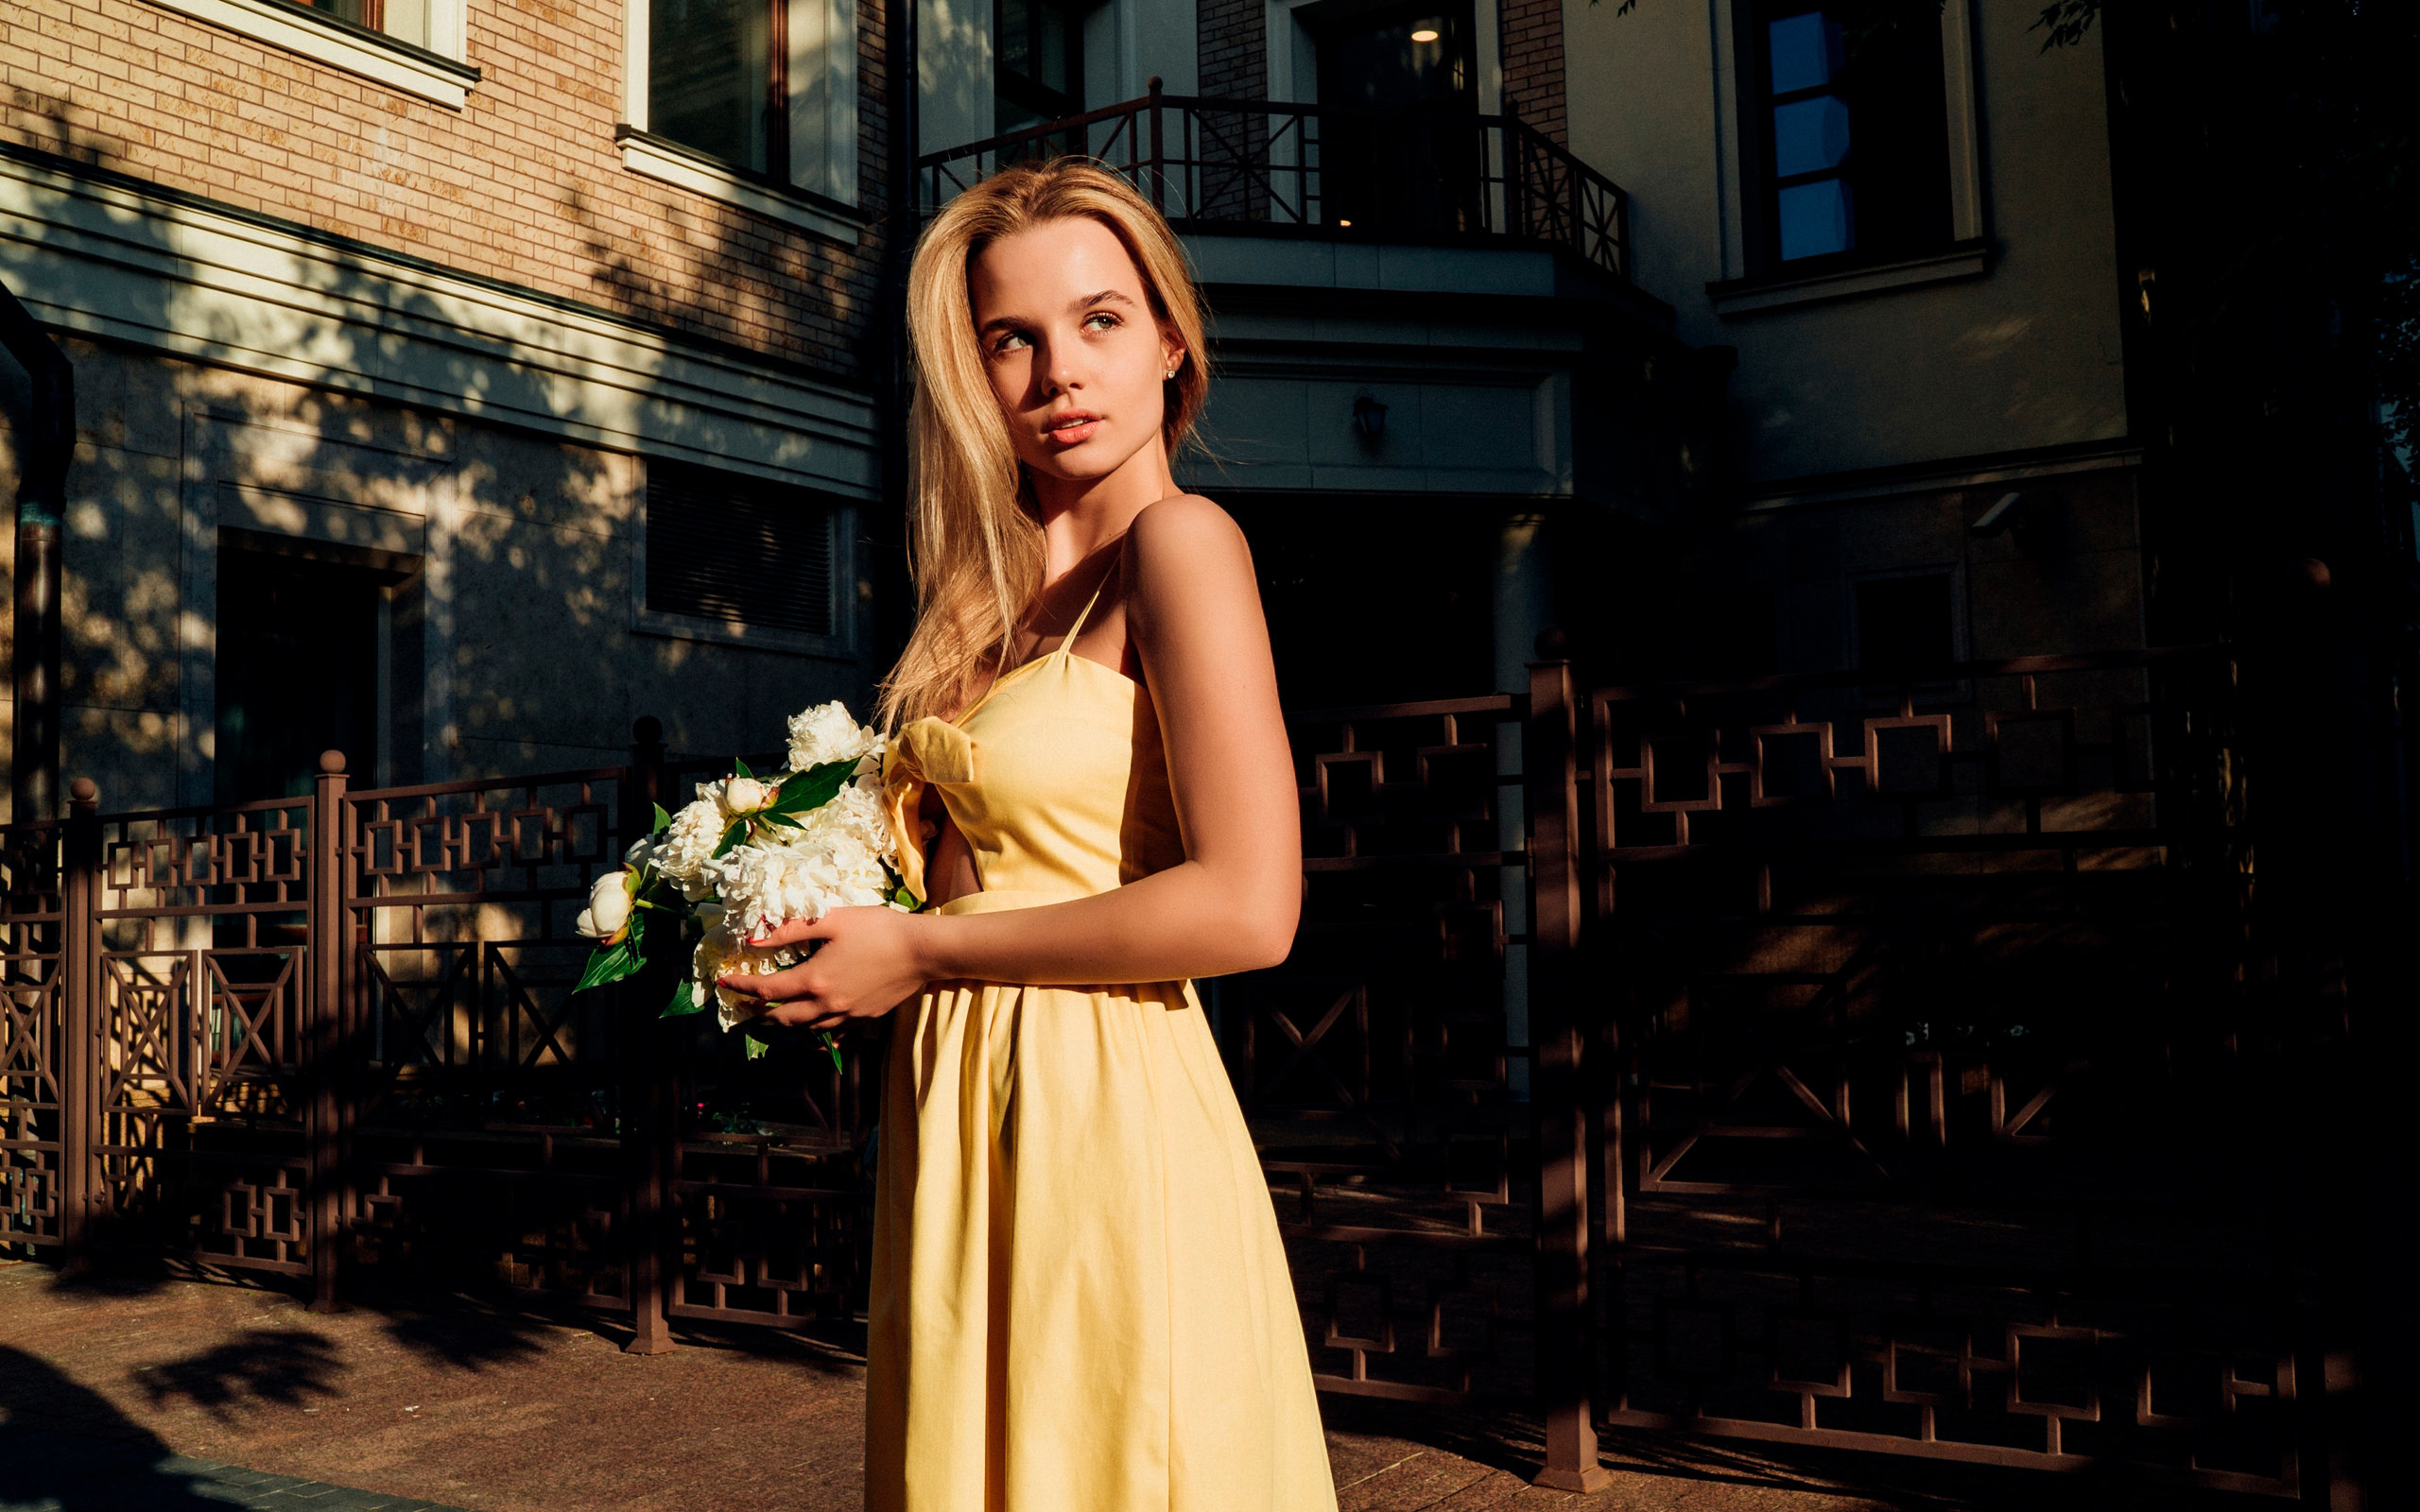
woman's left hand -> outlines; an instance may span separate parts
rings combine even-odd
[[[929,977],[919,944],[924,919],[883,907],[840,908],[815,921],[798,921],[769,929],[749,942],[755,947],[819,942],[811,957],[798,966],[766,975],[724,975],[719,984],[733,991],[769,1004],[764,1019],[773,1022],[826,1029],[885,1014],[924,988]]]

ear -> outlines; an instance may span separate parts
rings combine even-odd
[[[1173,333],[1164,328],[1162,334],[1164,379],[1173,379],[1181,370],[1188,355],[1185,348]]]

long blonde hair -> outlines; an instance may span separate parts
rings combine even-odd
[[[908,544],[920,616],[897,664],[883,684],[877,717],[885,725],[959,708],[986,664],[1004,659],[1019,618],[1043,586],[1045,553],[1041,524],[998,403],[991,389],[973,323],[967,276],[974,259],[994,240],[1053,219],[1082,217],[1098,221],[1119,239],[1143,278],[1152,315],[1184,348],[1174,376],[1164,383],[1163,437],[1172,460],[1184,443],[1207,396],[1201,310],[1182,246],[1165,220],[1122,176],[1084,159],[1063,158],[1003,167],[945,205],[921,236],[908,277],[908,322],[914,357]]]

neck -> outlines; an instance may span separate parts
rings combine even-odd
[[[1123,534],[1144,508],[1177,492],[1164,442],[1157,437],[1114,472],[1095,479],[1057,479],[1028,469],[1028,474],[1044,530],[1046,548],[1046,579],[1054,582]]]

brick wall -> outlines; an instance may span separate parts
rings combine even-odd
[[[1266,24],[1263,0],[1197,0],[1199,76],[1201,94],[1209,97],[1261,99],[1268,98]]]
[[[0,10],[0,137],[241,207],[838,372],[857,371],[880,260],[874,236],[848,249],[697,195],[642,179],[623,168],[612,134],[623,112],[620,0],[469,0],[466,60],[483,72],[463,111],[452,111],[137,0],[13,0]],[[859,6],[861,199],[875,211],[885,181],[881,6]]]
[[[1558,143],[1567,145],[1563,0],[1499,0],[1500,41],[1504,79],[1504,99],[1507,110]]]

